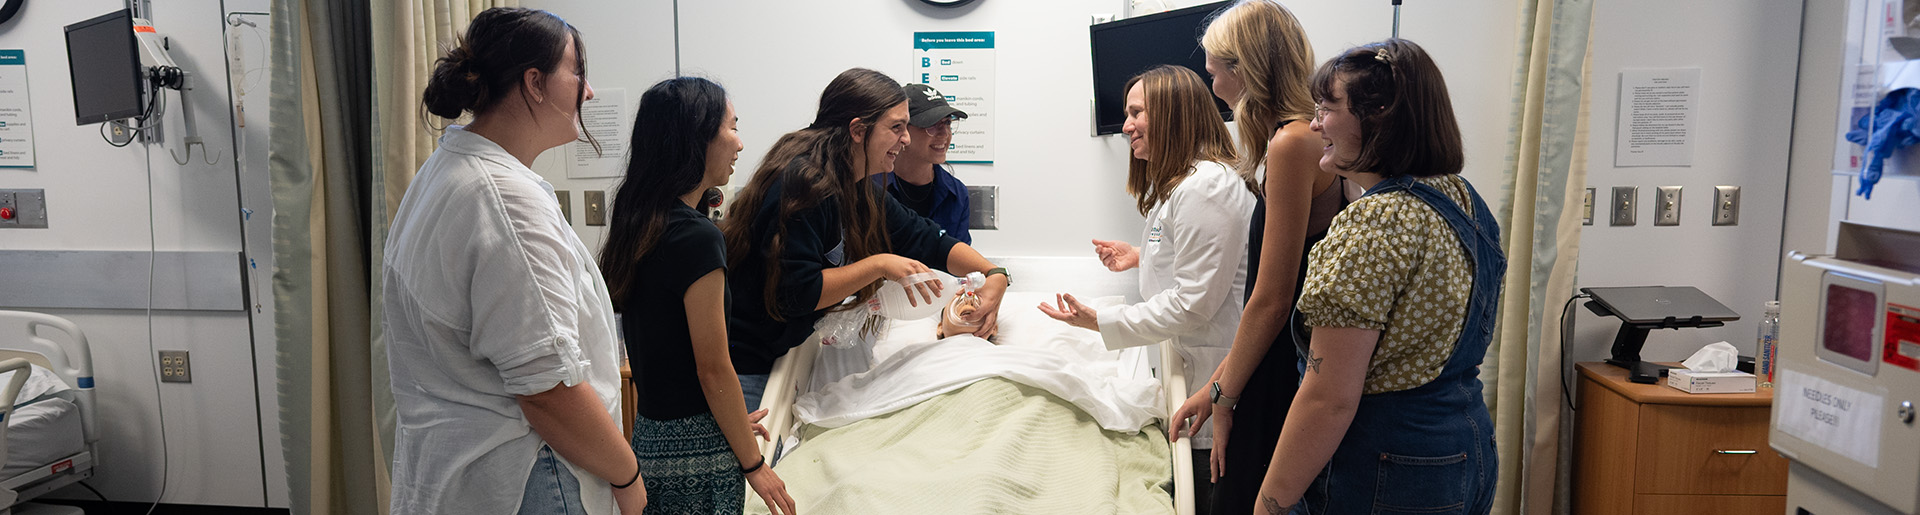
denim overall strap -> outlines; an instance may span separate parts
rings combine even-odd
[[[1490,510],[1498,463],[1492,437],[1492,422],[1485,404],[1477,370],[1493,337],[1493,325],[1506,267],[1497,224],[1482,198],[1468,185],[1471,214],[1438,189],[1404,176],[1386,180],[1367,191],[1366,196],[1404,191],[1426,203],[1448,222],[1474,266],[1474,280],[1460,335],[1453,345],[1453,352],[1436,379],[1409,390],[1363,395],[1353,421],[1330,463],[1310,487],[1295,513],[1328,514],[1368,513],[1483,514]]]

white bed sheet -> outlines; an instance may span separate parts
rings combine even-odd
[[[85,447],[81,413],[77,405],[65,398],[55,396],[43,398],[23,406],[18,406],[8,418],[6,436],[7,453],[5,465],[0,467],[0,478],[9,478],[81,452]]]
[[[1148,372],[1148,346],[1107,351],[1097,332],[1072,327],[1045,316],[1035,308],[1040,302],[1053,300],[1050,293],[1007,293],[1000,309],[998,344],[967,335],[934,340],[935,318],[893,322],[874,348],[876,366],[870,371],[849,376],[797,397],[793,413],[800,422],[825,427],[836,427],[899,410],[988,377],[1000,377],[1048,391],[1082,409],[1108,431],[1135,432],[1166,415],[1160,381]],[[1096,308],[1120,304],[1124,300],[1115,296],[1088,303]]]

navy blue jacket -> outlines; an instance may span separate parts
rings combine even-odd
[[[970,229],[970,199],[965,185],[941,165],[935,165],[933,170],[935,190],[931,209],[927,212],[918,212],[917,208],[909,206],[910,210],[930,219],[945,230],[946,235],[954,238],[961,242],[971,244]],[[886,184],[888,193],[905,205],[906,201],[901,186],[902,180],[892,173],[885,173],[872,179],[881,184]]]

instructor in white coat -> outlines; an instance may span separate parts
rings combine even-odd
[[[1206,377],[1227,355],[1239,322],[1247,272],[1245,258],[1247,227],[1255,202],[1251,184],[1232,170],[1233,150],[1231,138],[1215,107],[1208,86],[1191,69],[1162,65],[1138,75],[1127,83],[1125,133],[1129,136],[1131,153],[1127,188],[1146,220],[1141,248],[1121,241],[1093,240],[1097,255],[1108,269],[1117,272],[1139,267],[1139,290],[1144,302],[1097,312],[1068,294],[1060,294],[1052,305],[1042,303],[1038,308],[1055,319],[1099,332],[1108,349],[1167,343],[1183,358],[1186,378]],[[1206,463],[1212,442],[1210,429],[1193,428],[1194,463]],[[1209,482],[1206,467],[1196,467],[1196,499],[1207,499]]]

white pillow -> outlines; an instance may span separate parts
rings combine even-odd
[[[36,364],[31,364],[30,374],[16,397],[12,401],[14,405],[22,405],[45,396],[66,391],[71,388],[51,370]],[[0,372],[0,389],[11,379],[15,371]]]

